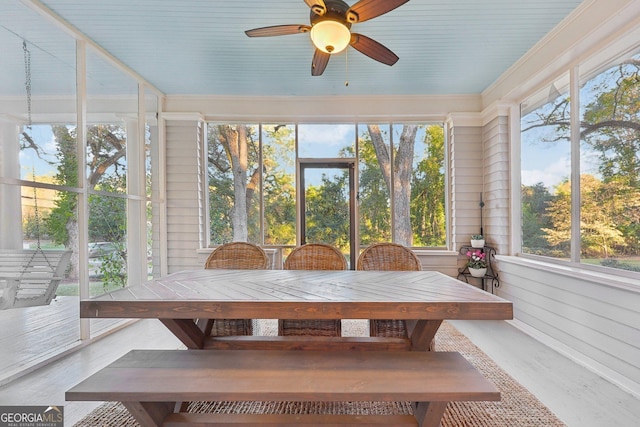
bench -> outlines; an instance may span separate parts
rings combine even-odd
[[[71,257],[72,251],[12,250],[0,250],[0,309],[48,305],[56,295],[56,291],[60,282],[63,278]]]
[[[283,426],[322,426],[335,425],[384,426],[438,426],[449,401],[501,400],[499,391],[458,352],[302,351],[257,350],[134,350],[67,391],[66,401],[120,401],[143,427],[158,426],[170,427],[215,425],[252,426],[260,425]],[[178,412],[184,401],[220,401],[335,402],[412,402],[413,413],[386,415],[283,414],[227,414]]]

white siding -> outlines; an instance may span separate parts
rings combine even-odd
[[[203,126],[202,122],[185,120],[171,120],[166,123],[166,161],[167,179],[166,184],[168,268],[169,273],[186,269],[201,268],[202,264],[198,260],[197,251],[204,241],[203,198],[203,175],[202,170]]]
[[[510,182],[509,153],[509,139],[508,118],[504,116],[499,116],[483,126],[483,142],[484,150],[483,197],[485,204],[483,211],[484,231],[488,245],[495,247],[498,254],[509,254],[509,211]]]
[[[469,244],[470,236],[480,232],[480,194],[483,190],[483,165],[482,128],[478,126],[455,126],[454,122],[449,135],[451,169],[450,173],[451,191],[451,215],[452,247],[455,251],[461,246]]]

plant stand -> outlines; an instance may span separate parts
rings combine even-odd
[[[466,255],[467,251],[480,249],[484,253],[486,254],[487,270],[483,277],[474,277],[469,270],[469,267],[465,265],[463,268],[460,268],[457,278],[466,282],[469,283],[469,278],[476,280],[480,280],[481,284],[482,290],[489,291],[493,294],[495,289],[500,286],[498,275],[495,271],[493,267],[495,260],[496,251],[494,247],[485,246],[481,248],[475,248],[471,246],[461,246],[459,253],[462,255]]]

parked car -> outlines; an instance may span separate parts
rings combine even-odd
[[[112,242],[95,242],[93,243],[89,243],[89,258],[97,258],[105,256],[110,254],[119,250],[116,244]]]
[[[118,244],[113,242],[96,242],[92,243],[89,243],[89,258],[88,262],[89,266],[89,277],[101,277],[101,272],[100,270],[104,260],[111,257],[120,257],[120,249]]]

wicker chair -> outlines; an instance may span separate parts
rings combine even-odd
[[[357,270],[406,271],[421,271],[421,265],[416,255],[410,249],[398,244],[390,243],[378,243],[367,247],[360,255],[357,261]],[[396,337],[407,338],[407,330],[405,320],[370,320],[370,335],[377,337]]]
[[[348,266],[347,262],[343,254],[336,248],[327,244],[312,243],[296,247],[285,260],[284,265],[284,270],[346,270]],[[341,320],[318,320],[280,319],[278,323],[278,335],[285,335],[337,336],[341,335]]]
[[[267,269],[269,265],[269,261],[265,252],[259,247],[253,244],[242,242],[232,242],[220,246],[213,251],[209,256],[204,265],[205,269]],[[214,320],[208,319],[205,330],[208,335],[220,336],[249,335],[253,335],[253,323],[251,319],[218,319]]]

